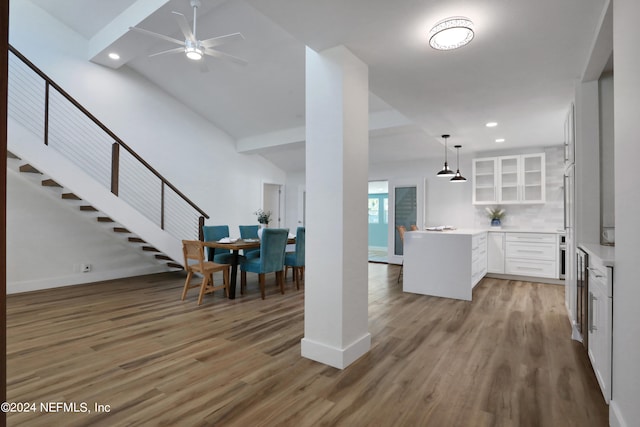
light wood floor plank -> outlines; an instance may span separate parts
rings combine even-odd
[[[272,274],[267,277],[267,297],[261,300],[256,277],[250,276],[246,294],[233,301],[225,299],[221,292],[205,296],[202,306],[196,306],[197,292],[189,293],[185,301],[179,301],[185,275],[177,272],[8,296],[8,400],[14,402],[87,402],[91,410],[95,402],[110,405],[110,413],[9,413],[9,426],[118,426],[122,425],[309,426],[607,426],[609,413],[582,345],[571,340],[562,286],[485,278],[474,290],[473,303],[404,293],[396,282],[399,267],[380,264],[369,264],[369,330],[372,335],[372,350],[346,369],[339,370],[300,357],[300,343],[304,329],[304,289],[297,291],[290,278],[286,283],[286,295],[281,295]]]

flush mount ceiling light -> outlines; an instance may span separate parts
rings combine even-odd
[[[457,171],[454,176],[450,180],[450,182],[458,183],[465,182],[468,180],[462,176],[459,169],[459,149],[463,146],[459,145],[455,145],[454,147],[456,148],[457,152]]]
[[[495,127],[499,124],[496,122],[489,122],[484,126],[491,128],[491,127]]]
[[[452,177],[455,175],[453,171],[449,168],[447,160],[447,139],[451,136],[449,135],[442,135],[443,140],[444,138],[445,155],[444,168],[437,173],[437,177]]]
[[[462,47],[470,42],[474,37],[474,29],[473,22],[467,18],[463,17],[450,17],[439,22],[429,31],[429,43],[432,48],[439,50],[450,50]]]
[[[114,52],[108,54],[108,57],[113,60],[119,60],[120,58],[119,54],[118,54]]]
[[[503,138],[499,138],[494,141],[497,143],[504,143],[505,141],[505,139]]]

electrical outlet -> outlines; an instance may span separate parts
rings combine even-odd
[[[81,267],[81,271],[85,273],[91,271],[91,264],[82,264]]]

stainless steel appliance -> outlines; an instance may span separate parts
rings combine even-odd
[[[589,288],[588,284],[589,280],[588,261],[588,254],[580,248],[577,249],[576,266],[577,266],[576,273],[577,290],[576,309],[576,323],[578,330],[582,336],[582,342],[584,347],[588,349],[589,321],[589,315],[588,311],[589,307]]]

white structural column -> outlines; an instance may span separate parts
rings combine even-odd
[[[368,329],[367,200],[368,163],[368,67],[344,47],[340,46],[318,53],[307,47],[306,54],[306,239],[305,300],[305,335],[301,342],[302,356],[341,369],[346,367],[370,349],[371,339]]]

